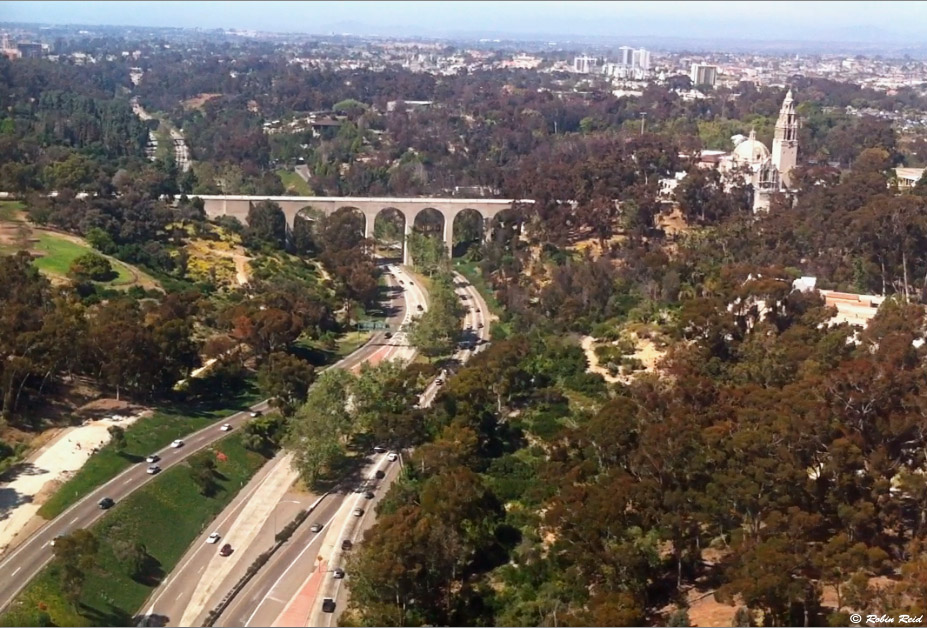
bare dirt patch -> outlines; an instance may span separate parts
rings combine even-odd
[[[205,103],[222,95],[221,93],[202,93],[182,102],[183,109],[197,109],[202,108]]]
[[[665,214],[661,213],[656,216],[656,225],[666,233],[666,235],[671,237],[677,235],[686,234],[690,232],[691,228],[687,223],[678,206],[674,206],[672,210],[669,214]]]

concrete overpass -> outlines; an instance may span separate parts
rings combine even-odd
[[[233,216],[245,224],[252,204],[264,201],[273,201],[281,207],[286,217],[288,228],[292,229],[297,215],[308,209],[318,210],[327,216],[342,208],[351,208],[362,214],[365,219],[364,237],[369,238],[373,237],[374,221],[379,213],[388,209],[395,209],[404,217],[406,237],[411,232],[416,216],[421,212],[428,209],[436,210],[443,218],[443,240],[449,252],[453,244],[454,222],[457,216],[466,211],[475,211],[482,217],[484,239],[491,235],[493,219],[502,211],[512,208],[514,203],[533,203],[533,201],[516,201],[512,199],[477,199],[420,197],[414,198],[378,197],[314,197],[278,196],[211,195],[196,195],[204,201],[205,213],[209,217]],[[409,250],[403,241],[403,264],[410,264]]]

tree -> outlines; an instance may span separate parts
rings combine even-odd
[[[190,458],[187,463],[191,479],[197,486],[201,495],[208,497],[212,496],[218,488],[216,481],[216,472],[217,466],[215,461],[208,451]]]
[[[313,366],[307,362],[292,355],[280,352],[275,352],[268,355],[258,371],[258,383],[263,393],[271,399],[271,403],[280,410],[286,416],[290,415],[299,405],[306,401],[310,386],[316,377]]]
[[[58,538],[53,548],[56,563],[58,567],[62,591],[73,606],[77,607],[86,581],[87,575],[94,569],[99,548],[99,541],[90,530],[79,529],[67,535]]]
[[[431,300],[428,311],[413,321],[409,335],[410,342],[424,354],[431,357],[453,353],[461,330],[461,321],[464,311],[454,290],[453,276],[446,274],[437,277],[432,281]]]
[[[149,558],[147,549],[143,543],[123,538],[119,538],[112,543],[112,549],[115,556],[126,568],[128,575],[133,578],[137,579],[143,576],[146,564]]]
[[[286,246],[287,229],[286,218],[279,204],[271,201],[261,201],[250,207],[247,220],[248,224],[244,236],[249,246],[256,247],[265,245],[278,249],[282,249]]]
[[[72,277],[83,280],[90,280],[103,282],[112,280],[116,275],[109,260],[101,256],[94,253],[86,253],[74,259],[70,265],[68,274]]]
[[[347,440],[354,432],[354,420],[348,408],[353,375],[341,369],[330,369],[320,375],[310,390],[306,401],[289,421],[284,442],[287,448],[294,453],[294,464],[306,482],[312,484],[343,454]]]
[[[125,434],[125,429],[119,426],[110,426],[107,431],[110,435],[112,443],[117,451],[123,451],[127,445],[126,435]]]

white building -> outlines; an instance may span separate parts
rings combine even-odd
[[[585,74],[587,74],[595,72],[598,62],[596,58],[584,55],[574,58],[573,68],[574,72]]]
[[[714,65],[703,64],[699,63],[691,63],[690,78],[693,86],[701,86],[706,85],[714,87],[717,81],[718,73],[718,67]]]

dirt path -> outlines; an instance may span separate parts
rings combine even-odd
[[[607,382],[612,383],[624,382],[622,378],[611,375],[608,370],[600,365],[593,346],[596,339],[591,336],[584,336],[581,342],[581,346],[589,363],[587,371],[601,375]]]
[[[236,271],[236,278],[240,286],[249,283],[250,277],[250,269],[249,265],[250,259],[247,255],[233,250],[226,250],[215,248],[210,248],[209,252],[218,256],[234,260]]]

